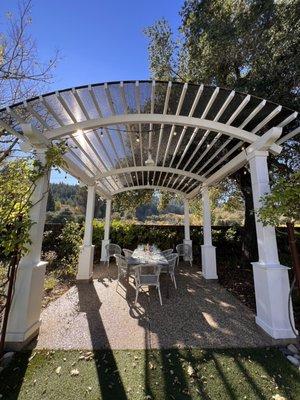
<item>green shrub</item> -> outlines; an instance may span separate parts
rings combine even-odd
[[[50,292],[55,288],[58,283],[58,281],[56,277],[52,274],[50,275],[48,275],[45,277],[44,286],[45,291]]]

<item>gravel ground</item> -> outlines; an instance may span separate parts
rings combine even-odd
[[[119,349],[132,349],[184,347],[218,348],[237,347],[255,347],[272,345],[276,343],[256,325],[252,311],[217,283],[204,281],[198,267],[180,266],[177,275],[178,291],[170,284],[170,298],[166,298],[166,275],[161,278],[161,288],[163,299],[163,307],[159,303],[157,291],[153,288],[140,294],[137,307],[134,306],[135,291],[133,281],[127,286],[125,282],[116,289],[116,267],[111,264],[109,278],[106,267],[99,265],[95,267],[94,280],[90,283],[80,283],[45,308],[41,314],[42,323],[38,340],[31,343],[30,348],[36,347],[40,349],[100,349],[104,348]]]

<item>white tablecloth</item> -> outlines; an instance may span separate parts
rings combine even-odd
[[[132,254],[130,258],[128,260],[128,264],[131,265],[147,264],[156,265],[168,265],[168,262],[164,255],[163,255],[161,251],[157,250],[153,251],[148,251],[138,248],[132,253]]]

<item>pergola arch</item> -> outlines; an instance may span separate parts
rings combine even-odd
[[[294,124],[298,117],[298,113],[258,97],[228,89],[198,84],[142,80],[93,84],[61,90],[36,97],[0,110],[0,126],[12,133],[23,137],[25,141],[32,140],[22,132],[24,124],[30,124],[36,133],[34,145],[39,136],[42,142],[52,143],[61,138],[66,139],[69,145],[69,152],[65,156],[68,172],[87,185],[98,180],[99,175],[105,177],[98,186],[98,190],[102,197],[110,198],[114,190],[138,185],[142,186],[152,183],[156,185],[184,191],[187,197],[199,190],[199,180],[204,183],[236,157],[247,147],[256,143],[267,130],[276,126],[284,129],[280,142],[286,137],[291,139],[298,131]],[[135,169],[133,173],[118,174],[119,180],[109,171]],[[145,168],[147,159],[149,150],[154,160],[153,168]],[[278,144],[272,143],[268,149],[277,155],[281,149]],[[166,173],[166,167],[171,171],[171,175]],[[148,181],[151,173],[153,182]],[[244,163],[248,162],[244,156]],[[177,174],[175,170],[183,172]]]
[[[251,174],[253,197],[255,210],[259,207],[261,196],[269,191],[269,184],[267,160],[268,153],[279,154],[285,141],[293,139],[299,132],[299,122],[298,112],[258,97],[228,89],[198,84],[142,80],[144,81],[124,81],[82,86],[45,94],[5,108],[0,111],[0,127],[34,148],[41,163],[45,162],[45,149],[63,138],[69,146],[64,158],[66,163],[65,170],[87,186],[88,190],[84,239],[80,254],[77,280],[89,280],[92,276],[94,248],[92,238],[95,197],[96,192],[106,200],[106,216],[101,261],[107,260],[105,246],[109,241],[111,203],[114,195],[127,191],[146,189],[164,190],[181,195],[184,199],[185,243],[192,245],[189,229],[189,201],[201,192],[203,204],[203,221],[204,241],[201,249],[203,278],[208,279],[217,279],[216,254],[211,235],[211,216],[208,188],[248,163]],[[8,328],[7,342],[24,343],[38,331],[45,265],[41,260],[42,233],[46,210],[48,177],[44,176],[40,180],[34,192],[35,200],[41,192],[45,195],[41,201],[33,201],[31,237],[31,247],[28,255],[21,260]],[[289,291],[289,283],[287,269],[279,263],[275,230],[256,219],[256,226],[259,260],[253,263],[257,310],[256,322],[274,338],[294,338],[287,302]]]
[[[188,171],[184,171],[179,169],[167,167],[153,166],[138,166],[134,167],[125,167],[123,168],[110,170],[102,173],[95,177],[95,181],[97,181],[110,176],[137,172],[164,172],[170,174],[185,176],[195,180],[199,182],[204,182],[205,178],[200,175],[195,174]]]
[[[158,190],[170,192],[181,196],[182,196],[184,199],[186,195],[185,192],[178,190],[161,186],[150,185],[146,185],[140,186],[142,185],[138,185],[136,186],[132,186],[129,188],[123,188],[119,189],[112,193],[112,195],[114,195],[128,191],[139,190]]]
[[[183,126],[219,132],[233,138],[245,141],[245,142],[252,143],[259,138],[259,136],[248,131],[218,122],[205,119],[185,116],[164,114],[121,114],[107,117],[92,119],[85,121],[73,123],[63,127],[46,131],[45,135],[47,139],[57,139],[76,132],[85,130],[96,129],[103,127],[114,126],[120,124],[159,124]]]

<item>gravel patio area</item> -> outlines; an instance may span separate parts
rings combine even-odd
[[[102,265],[95,266],[93,283],[80,283],[44,309],[41,316],[42,322],[39,338],[30,344],[30,347],[53,349],[132,349],[184,347],[218,348],[235,347],[255,347],[272,345],[276,343],[255,324],[254,313],[216,282],[203,280],[198,266],[180,265],[177,274],[178,291],[170,284],[170,298],[166,299],[166,275],[160,281],[164,306],[160,306],[157,292],[154,288],[139,294],[138,307],[134,306],[135,289],[131,280],[128,287],[125,283],[116,290],[116,267],[111,263],[109,279],[106,268]]]

